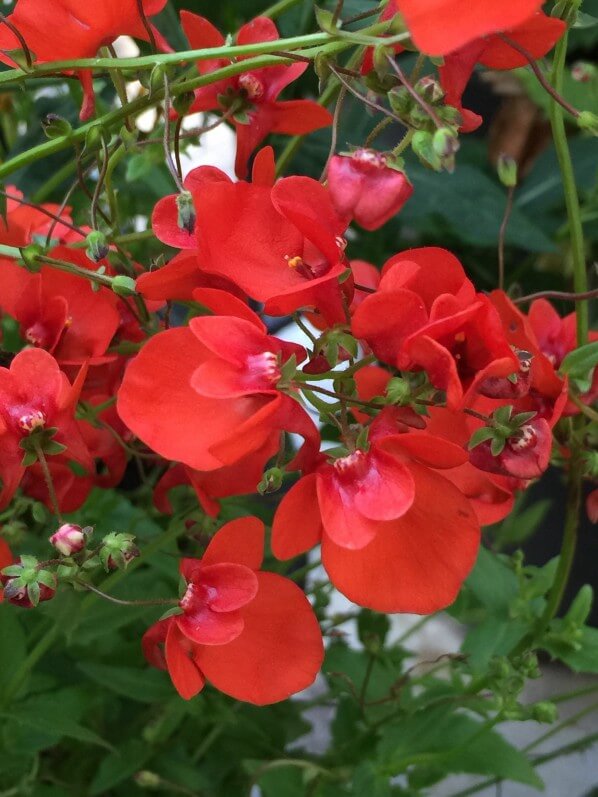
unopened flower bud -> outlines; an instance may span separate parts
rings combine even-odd
[[[399,377],[395,377],[390,380],[387,386],[386,393],[389,404],[403,404],[404,402],[408,402],[411,395],[411,386],[407,380]]]
[[[537,722],[551,724],[555,722],[558,717],[558,711],[556,705],[549,701],[541,701],[533,706],[531,710],[531,717]]]
[[[423,77],[418,80],[414,87],[418,94],[429,103],[435,104],[440,102],[443,98],[445,94],[439,82],[429,75]]]
[[[452,157],[459,150],[459,139],[456,131],[447,127],[443,127],[436,130],[433,135],[432,146],[437,155],[444,161]]]
[[[46,136],[51,139],[69,135],[72,131],[72,125],[65,119],[57,114],[49,113],[42,121],[42,128]]]
[[[590,111],[582,111],[579,115],[577,119],[578,126],[583,130],[586,130],[595,136],[598,135],[598,116]]]
[[[36,273],[41,270],[42,264],[38,259],[39,255],[43,255],[43,248],[38,244],[34,243],[20,249],[21,258],[26,269],[32,273]]]
[[[178,217],[177,221],[179,229],[184,230],[191,236],[195,228],[196,217],[193,198],[190,192],[184,191],[179,194],[176,199],[176,204],[178,213]]]
[[[516,186],[518,177],[518,166],[516,160],[512,157],[504,153],[501,153],[497,161],[497,171],[500,182],[507,188],[511,188]]]
[[[591,491],[586,500],[586,511],[590,522],[594,524],[598,523],[598,488]]]
[[[162,782],[161,777],[156,773],[146,770],[141,770],[134,777],[135,782],[140,788],[150,790],[156,790],[160,789]]]
[[[598,74],[598,69],[594,64],[582,61],[577,61],[572,65],[571,72],[571,77],[577,82],[588,82],[594,79]]]
[[[59,527],[57,531],[49,538],[49,542],[53,545],[60,554],[67,557],[77,553],[85,547],[87,539],[87,535],[81,527],[75,524],[65,523]]]
[[[183,92],[173,98],[172,103],[174,109],[179,116],[185,116],[189,111],[193,103],[195,96],[193,92]]]
[[[111,287],[113,292],[118,295],[125,297],[136,295],[136,283],[133,278],[123,275],[117,275],[112,280]]]
[[[87,256],[92,262],[97,263],[108,255],[109,249],[106,237],[101,231],[94,230],[88,234],[86,240],[87,245],[86,252]]]
[[[257,487],[257,491],[262,495],[269,493],[276,492],[282,485],[284,473],[283,470],[277,467],[273,467],[266,470],[262,478]]]
[[[135,538],[133,534],[112,532],[105,536],[98,554],[101,562],[106,570],[121,569],[125,569],[130,562],[139,555],[139,550],[134,543]]]

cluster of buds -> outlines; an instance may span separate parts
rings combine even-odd
[[[102,564],[106,570],[125,569],[130,562],[139,555],[139,550],[135,543],[135,538],[133,534],[125,533],[111,532],[104,537],[98,555]]]

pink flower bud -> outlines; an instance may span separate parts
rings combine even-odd
[[[70,556],[79,552],[86,546],[86,535],[81,527],[75,524],[65,523],[49,538],[49,542],[55,547],[58,552],[64,556]]]
[[[337,155],[332,158],[329,165],[327,175],[328,186],[334,206],[341,216],[351,216],[359,225],[368,230],[374,230],[380,227],[399,211],[412,193],[413,189],[405,174],[388,166],[384,155],[376,151],[362,148],[355,151],[351,156]]]
[[[598,523],[598,487],[590,492],[586,500],[586,509],[588,517],[591,523],[595,524]]]
[[[549,464],[552,445],[552,435],[550,426],[544,418],[535,418],[521,428],[518,432],[508,439],[501,453],[495,456],[491,452],[490,441],[486,441],[475,447],[469,453],[470,463],[481,470],[525,480],[536,478],[544,472]]]

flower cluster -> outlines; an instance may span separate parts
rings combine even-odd
[[[409,248],[378,264],[352,259],[350,225],[372,232],[399,212],[414,191],[398,154],[363,146],[330,156],[322,181],[296,174],[277,179],[273,148],[256,149],[270,133],[304,134],[332,124],[331,113],[311,99],[280,101],[279,94],[308,68],[304,58],[242,70],[244,57],[221,56],[226,47],[276,42],[279,33],[271,19],[257,18],[240,29],[233,43],[202,17],[182,11],[182,27],[193,50],[216,48],[219,55],[196,61],[201,82],[185,103],[165,108],[166,124],[194,111],[217,111],[237,130],[236,181],[212,165],[191,169],[175,192],[157,201],[150,221],[154,236],[176,254],[158,268],[135,263],[96,229],[77,228],[66,205],[30,207],[13,188],[0,227],[0,244],[19,250],[0,259],[0,315],[14,324],[18,339],[0,368],[0,511],[18,492],[47,505],[60,526],[51,539],[69,581],[83,587],[93,566],[126,567],[139,553],[131,535],[113,533],[95,551],[87,547],[91,530],[60,517],[81,508],[92,488],[119,485],[130,457],[148,459],[155,474],[154,503],[164,515],[172,511],[170,490],[183,484],[191,487],[205,517],[220,520],[222,501],[233,496],[280,491],[272,525],[271,549],[277,560],[291,560],[321,547],[322,564],[332,585],[356,605],[381,612],[433,613],[452,604],[478,555],[481,527],[507,517],[516,494],[544,472],[552,459],[553,431],[562,416],[576,415],[598,395],[597,377],[571,400],[563,360],[576,346],[574,315],[561,318],[546,299],[535,300],[525,314],[503,290],[480,293],[455,255],[439,247]],[[167,671],[180,695],[190,699],[208,682],[230,696],[261,705],[283,699],[313,683],[323,658],[322,636],[314,611],[299,586],[283,575],[263,570],[264,526],[251,516],[223,524],[196,558],[181,559],[182,595],[142,638],[146,660]],[[434,168],[453,165],[458,133],[473,130],[481,120],[462,107],[461,97],[475,65],[511,70],[545,54],[565,31],[564,21],[542,14],[539,1],[510,3],[390,0],[381,19],[406,25],[411,41],[366,52],[360,69],[373,93],[388,94],[394,114],[408,125],[417,155]],[[123,33],[169,48],[148,19],[162,10],[165,0],[49,4],[20,0],[0,34],[1,61],[21,63],[23,52],[39,64],[93,56]],[[0,538],[3,599],[27,608],[52,598],[58,586],[53,568],[26,555],[15,561]],[[437,72],[411,86],[389,64],[405,45],[443,60]],[[94,112],[91,71],[76,70],[85,88],[84,118]],[[271,317],[287,320],[279,335],[272,332]],[[301,344],[287,332],[295,320],[303,335]],[[321,426],[335,428],[333,448]]]

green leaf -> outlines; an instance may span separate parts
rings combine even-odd
[[[447,773],[467,773],[489,775],[528,784],[537,788],[542,788],[542,782],[523,753],[512,746],[499,734],[467,715],[455,712],[451,707],[437,706],[417,714],[404,717],[386,728],[384,737],[379,745],[380,761],[396,775],[415,765],[425,756],[425,767],[434,766],[440,767]]]
[[[511,601],[518,595],[518,584],[516,575],[506,563],[505,558],[481,547],[474,568],[465,583],[467,589],[471,591],[480,603],[494,616],[509,617],[509,608]]]
[[[510,619],[500,619],[492,615],[469,631],[460,650],[468,656],[468,662],[472,669],[478,673],[484,672],[493,656],[507,655],[525,635],[528,627],[525,623]]]
[[[576,672],[593,673],[598,673],[598,629],[589,627],[584,627],[581,634],[581,638],[578,642],[579,648],[575,651],[569,647],[550,642],[542,643],[546,650],[553,656],[561,660],[569,667]]]
[[[598,364],[598,341],[593,341],[568,353],[561,363],[560,372],[568,375],[575,381],[582,392],[586,392],[591,386],[592,373],[594,369]]]
[[[468,447],[470,450],[476,447],[485,441],[493,439],[495,435],[495,430],[491,427],[484,426],[478,429],[472,435],[468,444]]]
[[[134,739],[123,743],[118,751],[114,751],[103,760],[92,781],[89,792],[90,797],[104,794],[118,784],[129,778],[142,768],[152,755],[152,749],[144,742]]]
[[[590,14],[578,10],[576,18],[572,28],[579,29],[584,29],[591,28],[598,25],[598,19]]]
[[[18,706],[11,712],[0,712],[0,717],[40,732],[57,739],[67,737],[82,742],[103,747],[110,750],[112,746],[97,734],[74,721],[60,715],[60,709],[58,705],[52,716],[44,716],[36,711],[33,701],[29,701],[27,707]]]
[[[122,667],[90,662],[79,662],[77,666],[87,677],[110,691],[138,702],[149,703],[168,700],[172,695],[172,688],[168,680],[161,672],[144,668],[136,668]]]
[[[7,604],[1,604],[0,609],[0,698],[4,693],[7,686],[22,666],[26,656],[26,637],[14,606]]]
[[[368,795],[368,797],[390,797],[392,793],[389,777],[381,774],[377,772],[372,762],[366,761],[359,764],[355,770],[352,785],[352,790],[354,795]]]

